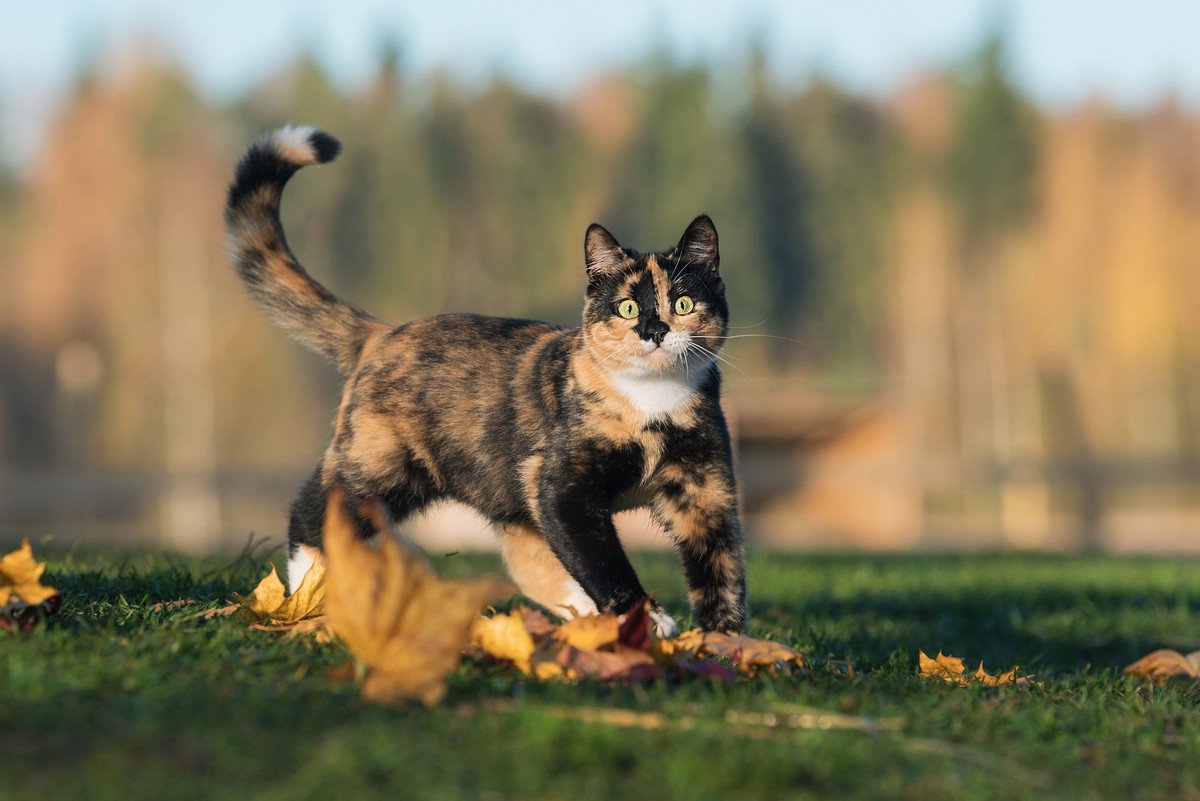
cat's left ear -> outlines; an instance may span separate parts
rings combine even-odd
[[[681,238],[677,247],[682,263],[706,266],[714,271],[718,270],[720,258],[717,232],[714,223],[707,214],[701,214],[690,223]]]

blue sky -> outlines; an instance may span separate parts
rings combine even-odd
[[[1032,96],[1049,105],[1068,106],[1100,94],[1125,107],[1146,107],[1171,91],[1190,105],[1200,107],[1200,3],[1189,0],[1141,0],[1137,3],[1073,0],[906,0],[899,2],[855,0],[746,0],[734,2],[608,0],[604,3],[442,0],[414,2],[280,0],[183,2],[140,0],[55,0],[41,3],[9,1],[0,6],[0,135],[9,158],[19,162],[36,152],[37,139],[60,94],[82,62],[118,63],[129,42],[147,35],[192,71],[201,87],[214,98],[230,97],[286,63],[302,50],[314,52],[341,84],[352,85],[370,72],[379,41],[391,34],[403,45],[406,66],[418,72],[445,65],[472,81],[497,69],[541,91],[564,92],[603,69],[637,61],[653,48],[665,48],[684,59],[700,57],[732,63],[755,35],[765,43],[773,72],[782,79],[801,81],[816,68],[853,88],[873,94],[883,94],[918,68],[951,63],[971,49],[990,22],[1003,18],[1008,28],[1015,75]]]

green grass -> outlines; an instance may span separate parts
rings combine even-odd
[[[56,619],[26,635],[0,635],[0,798],[279,798],[554,799],[1017,798],[1197,798],[1200,794],[1200,685],[1182,680],[1157,688],[1121,676],[1120,667],[1156,647],[1200,648],[1200,563],[1188,560],[1019,556],[795,556],[755,552],[749,565],[754,635],[785,640],[810,657],[810,675],[717,686],[701,681],[643,686],[536,684],[496,668],[467,665],[452,678],[447,699],[437,708],[364,704],[352,684],[330,681],[327,670],[347,659],[344,649],[248,629],[234,620],[182,621],[193,609],[154,611],[155,603],[190,597],[213,607],[251,587],[266,570],[261,557],[226,563],[137,556],[69,555],[49,559],[48,580],[66,599]],[[1044,683],[1034,690],[961,688],[930,683],[915,677],[917,649],[952,653],[997,669],[1017,663]],[[669,555],[642,555],[636,560],[647,585],[674,611],[684,610],[682,585]],[[650,729],[581,720],[580,715],[610,708],[656,714],[663,725]],[[490,557],[456,556],[437,560],[447,575],[469,575],[498,567]],[[900,728],[875,731],[790,727],[821,718],[861,725],[877,721]]]

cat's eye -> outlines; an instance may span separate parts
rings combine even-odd
[[[634,300],[624,300],[619,303],[617,309],[619,315],[623,318],[628,319],[632,319],[638,316],[639,312],[639,306]]]
[[[694,308],[694,302],[689,296],[681,296],[676,299],[674,306],[675,314],[684,315],[691,313]]]

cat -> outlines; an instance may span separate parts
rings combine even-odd
[[[541,322],[451,313],[392,326],[339,299],[307,274],[287,245],[278,212],[283,188],[298,168],[329,162],[341,151],[336,138],[308,126],[287,126],[259,140],[243,155],[228,194],[225,219],[232,261],[251,294],[286,332],[329,359],[347,376],[329,447],[292,505],[288,534],[288,583],[295,589],[320,545],[326,498],[335,485],[345,489],[351,514],[367,499],[380,498],[394,524],[442,499],[454,499],[480,510],[496,527],[506,568],[525,596],[562,616],[629,610],[647,596],[615,532],[612,515],[619,510],[647,506],[678,548],[694,620],[705,630],[743,632],[747,621],[743,541],[729,434],[719,401],[720,379],[716,358],[729,328],[715,224],[704,214],[691,221],[675,248],[647,254],[622,246],[604,227],[593,223],[585,233],[586,290],[581,328],[565,328]],[[669,637],[678,626],[656,603],[652,615],[658,633]],[[371,536],[371,523],[356,515],[362,536]]]

